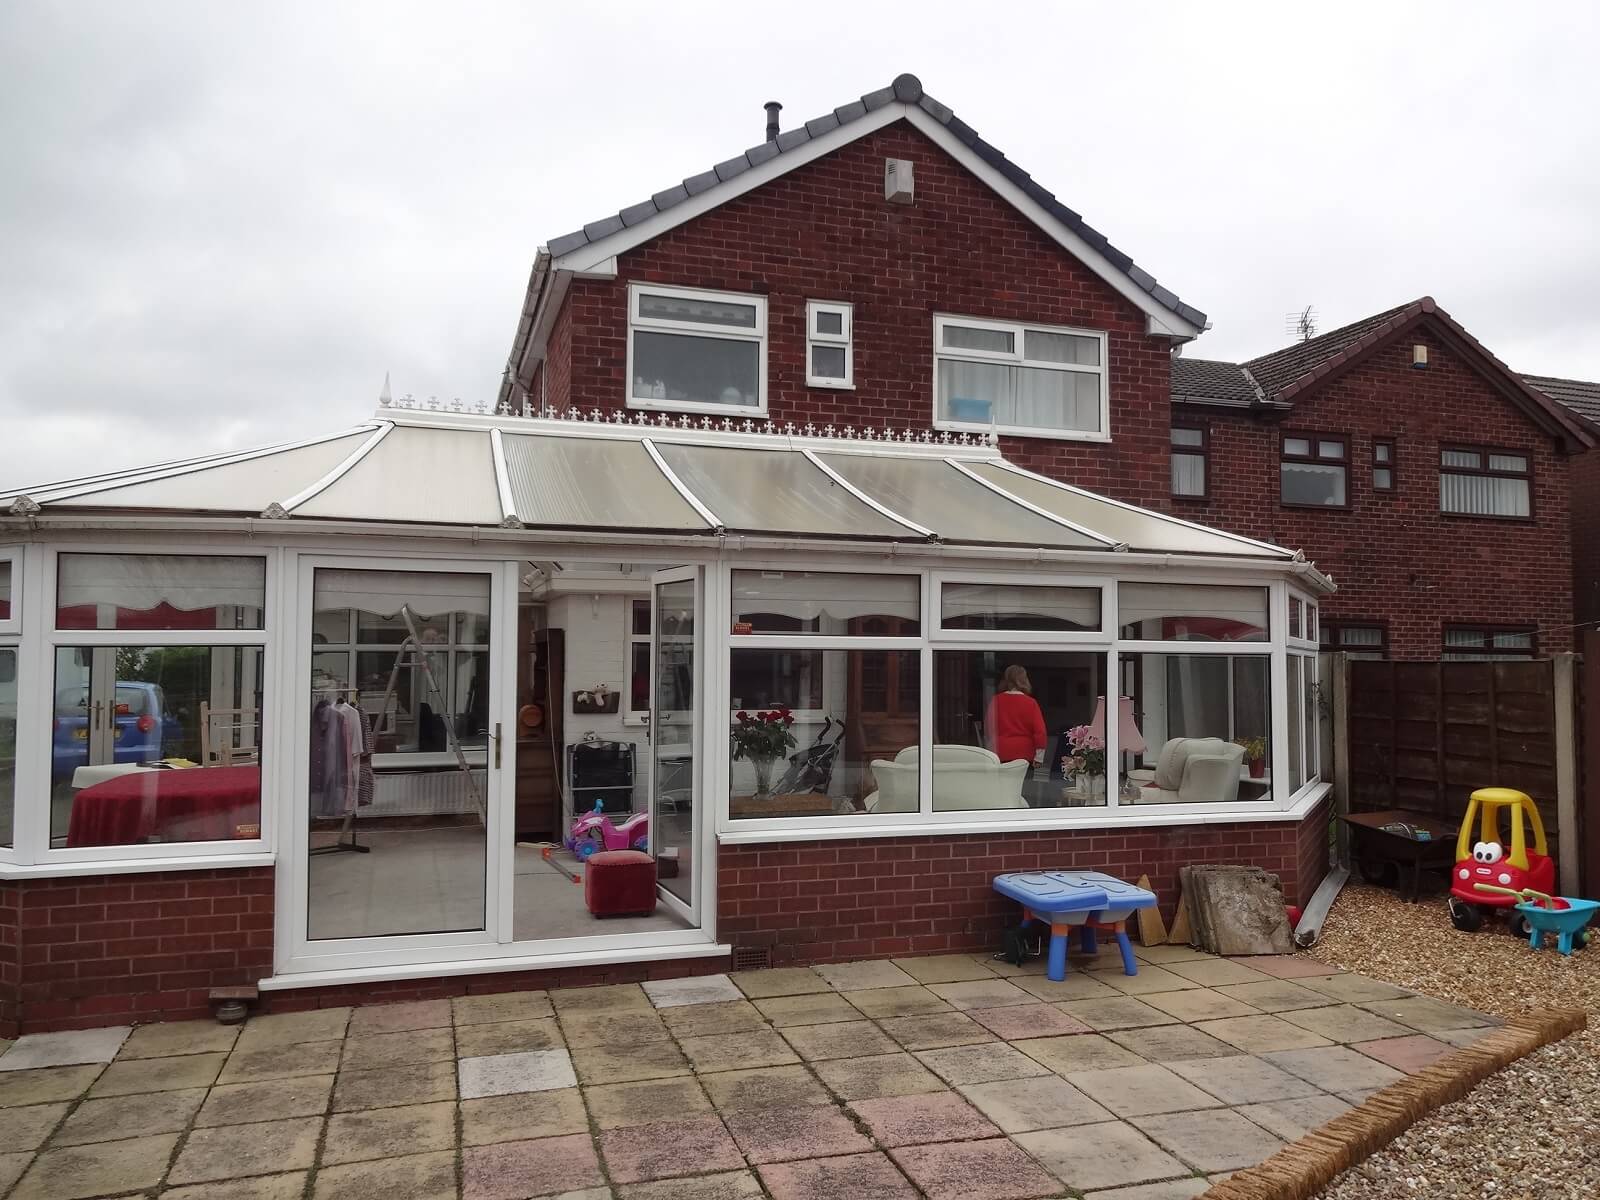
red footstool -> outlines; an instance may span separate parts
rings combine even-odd
[[[584,888],[586,905],[591,915],[598,917],[624,915],[651,915],[656,909],[656,865],[651,855],[637,850],[620,850],[595,853],[585,861]]]

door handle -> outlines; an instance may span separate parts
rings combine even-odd
[[[494,748],[493,761],[494,768],[498,770],[501,766],[502,726],[500,722],[496,722],[491,736],[493,741]]]

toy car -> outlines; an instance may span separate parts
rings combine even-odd
[[[1513,789],[1494,787],[1474,790],[1457,839],[1456,862],[1451,872],[1450,917],[1455,928],[1469,932],[1479,929],[1485,917],[1504,911],[1509,931],[1520,937],[1530,936],[1528,917],[1517,908],[1518,896],[1476,889],[1479,883],[1517,893],[1525,889],[1546,893],[1555,891],[1555,863],[1549,856],[1541,818],[1532,797]],[[1503,810],[1509,821],[1509,852],[1500,839],[1500,817]],[[1477,842],[1469,844],[1481,808]],[[1534,845],[1528,848],[1527,827],[1531,825]]]
[[[564,844],[578,858],[585,861],[599,851],[631,849],[649,851],[649,818],[647,813],[637,813],[616,826],[604,812],[602,801],[597,801],[593,810],[576,819]]]

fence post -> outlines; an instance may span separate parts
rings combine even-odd
[[[1567,895],[1580,895],[1580,862],[1584,840],[1578,813],[1577,781],[1576,688],[1576,654],[1563,651],[1552,658],[1555,744],[1556,804],[1560,832],[1559,885],[1561,892]]]

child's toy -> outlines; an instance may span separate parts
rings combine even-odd
[[[1565,956],[1587,945],[1596,934],[1586,926],[1600,906],[1600,902],[1553,896],[1527,888],[1514,890],[1477,882],[1475,890],[1506,895],[1515,898],[1517,910],[1522,913],[1530,926],[1529,940],[1531,948],[1542,949],[1545,932],[1556,933],[1558,951]]]
[[[1022,930],[1036,920],[1049,923],[1050,933],[1046,978],[1058,982],[1066,979],[1068,935],[1075,926],[1079,931],[1080,947],[1087,954],[1097,953],[1096,930],[1116,937],[1127,976],[1137,975],[1137,966],[1125,928],[1126,919],[1138,909],[1156,905],[1156,895],[1111,876],[1093,871],[1012,872],[994,877],[993,889],[1023,906]],[[1014,935],[1026,941],[1026,933]]]
[[[614,825],[609,817],[604,814],[602,801],[597,801],[593,809],[576,820],[566,840],[566,847],[581,860],[587,861],[591,856],[600,851],[630,849],[647,852],[649,845],[648,813],[634,814],[619,825]]]
[[[1518,894],[1525,889],[1548,893],[1555,887],[1555,862],[1549,857],[1545,834],[1537,807],[1529,795],[1512,789],[1494,787],[1474,790],[1458,836],[1449,907],[1453,926],[1468,933],[1479,929],[1485,916],[1505,910],[1508,928],[1516,936],[1528,936],[1533,928],[1526,914],[1518,908]],[[1510,853],[1499,840],[1501,810],[1508,812],[1510,831]],[[1482,810],[1478,842],[1468,845],[1480,805]],[[1533,849],[1527,847],[1526,828],[1530,824],[1533,832]],[[1488,891],[1478,889],[1478,884],[1489,885]]]

